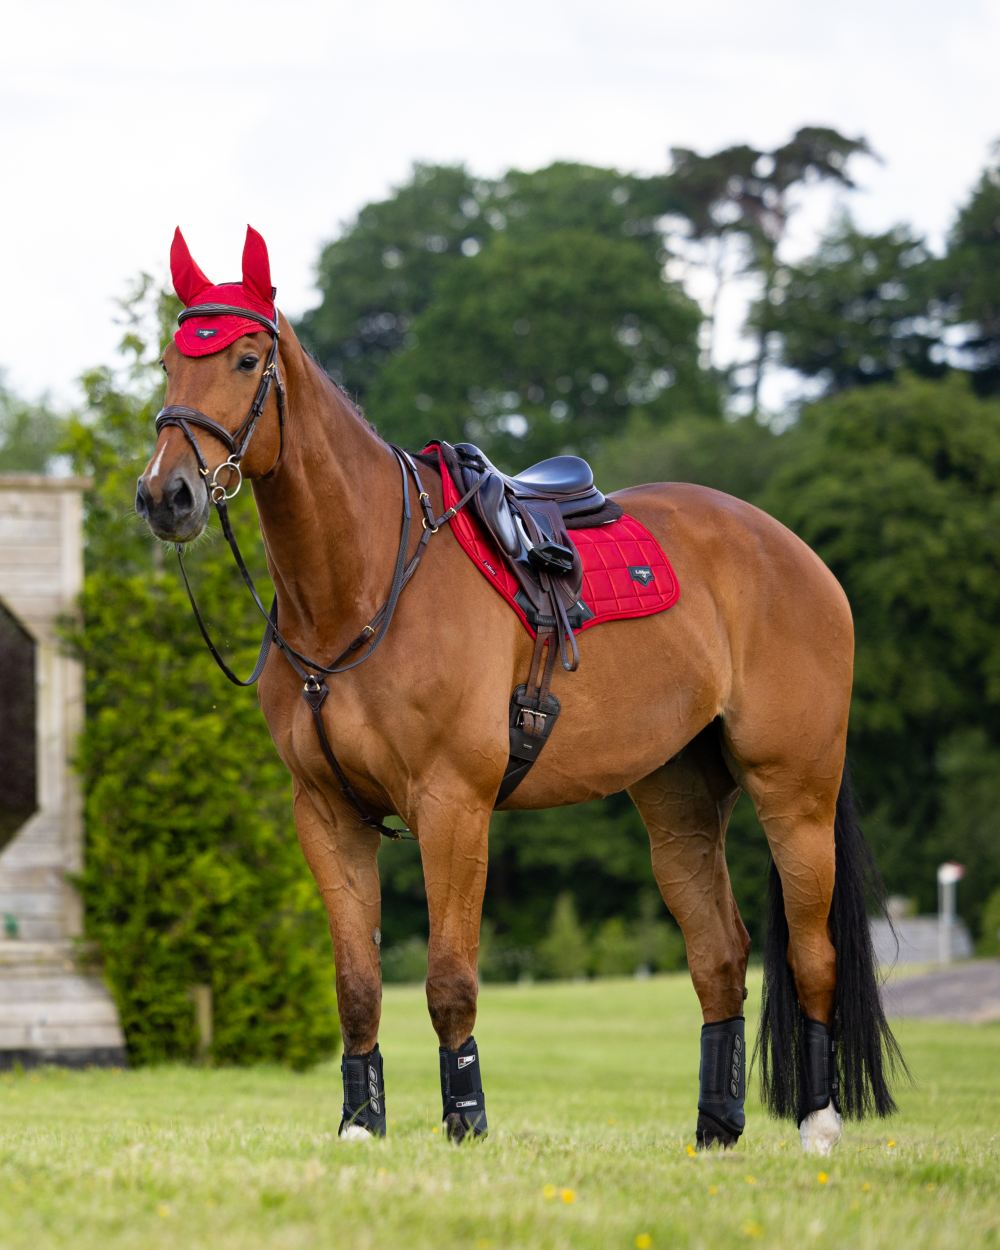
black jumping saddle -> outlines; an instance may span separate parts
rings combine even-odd
[[[500,471],[479,448],[469,442],[442,446],[446,461],[463,493],[479,486],[473,498],[473,509],[508,561],[521,587],[517,600],[532,626],[552,628],[559,632],[565,668],[576,668],[576,649],[572,634],[592,613],[580,599],[583,565],[566,531],[608,523],[621,515],[621,509],[595,486],[591,466],[579,456],[567,455],[552,457],[511,476]],[[571,649],[574,660],[568,664],[566,654]]]

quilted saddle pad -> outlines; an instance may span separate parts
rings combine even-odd
[[[582,601],[589,614],[575,633],[609,621],[648,616],[667,610],[677,601],[680,591],[675,572],[656,539],[637,519],[626,514],[614,521],[593,528],[569,530],[569,536],[580,555],[583,567]],[[450,526],[460,546],[491,585],[506,599],[532,637],[536,633],[517,598],[520,587],[492,537],[484,530],[468,505],[451,520]],[[452,507],[462,496],[442,461],[436,444],[431,443],[422,454],[437,456],[445,508]]]

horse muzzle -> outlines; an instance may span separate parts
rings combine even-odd
[[[135,506],[137,514],[145,520],[156,537],[171,542],[188,542],[198,537],[204,529],[209,514],[209,498],[203,482],[178,468],[159,491],[146,473],[138,479]]]

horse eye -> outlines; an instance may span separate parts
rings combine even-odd
[[[247,372],[251,372],[255,370],[259,362],[259,357],[255,355],[247,355],[240,360],[238,367],[241,371]]]
[[[165,375],[167,372],[165,361],[161,358],[158,363]]]

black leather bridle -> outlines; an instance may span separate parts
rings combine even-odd
[[[210,501],[218,504],[234,497],[242,484],[241,464],[264,408],[272,386],[276,386],[279,427],[279,450],[269,473],[276,468],[283,449],[285,411],[285,389],[277,369],[279,336],[277,317],[273,319],[249,309],[221,304],[208,303],[185,308],[178,316],[178,324],[193,317],[234,315],[257,322],[271,332],[272,342],[256,393],[246,417],[233,433],[200,410],[182,405],[169,405],[161,409],[154,422],[157,434],[166,426],[179,427],[194,451],[200,473],[206,480]],[[211,474],[191,426],[202,428],[222,442],[231,454]],[[220,481],[219,476],[225,469],[228,479],[226,483]]]
[[[302,696],[312,712],[320,747],[345,796],[364,824],[393,839],[402,833],[383,824],[353,789],[332,749],[320,711],[329,693],[324,677],[348,671],[367,661],[385,638],[401,593],[416,571],[431,536],[452,519],[480,488],[483,478],[440,517],[435,517],[414,460],[404,449],[389,444],[402,472],[402,514],[400,538],[389,594],[375,616],[335,659],[325,665],[294,648],[278,629],[277,595],[266,609],[239,548],[228,514],[227,502],[237,494],[242,484],[241,464],[266,403],[272,385],[276,386],[279,424],[279,451],[266,475],[273,473],[281,458],[284,443],[285,391],[277,368],[279,333],[277,321],[248,309],[220,304],[199,304],[181,311],[178,322],[197,316],[237,316],[254,320],[269,330],[274,338],[250,411],[237,429],[231,433],[202,411],[183,405],[167,405],[154,418],[157,434],[170,425],[180,429],[191,446],[239,572],[266,624],[256,664],[248,679],[241,679],[228,665],[212,639],[197,604],[184,562],[182,542],[175,545],[180,570],[198,628],[215,662],[230,682],[243,687],[254,685],[262,673],[272,646],[277,646],[303,683]],[[191,426],[210,432],[230,451],[229,457],[211,472]],[[412,558],[406,561],[411,526],[410,477],[414,484],[423,514],[421,539]],[[218,480],[222,470],[234,475],[227,483]]]

